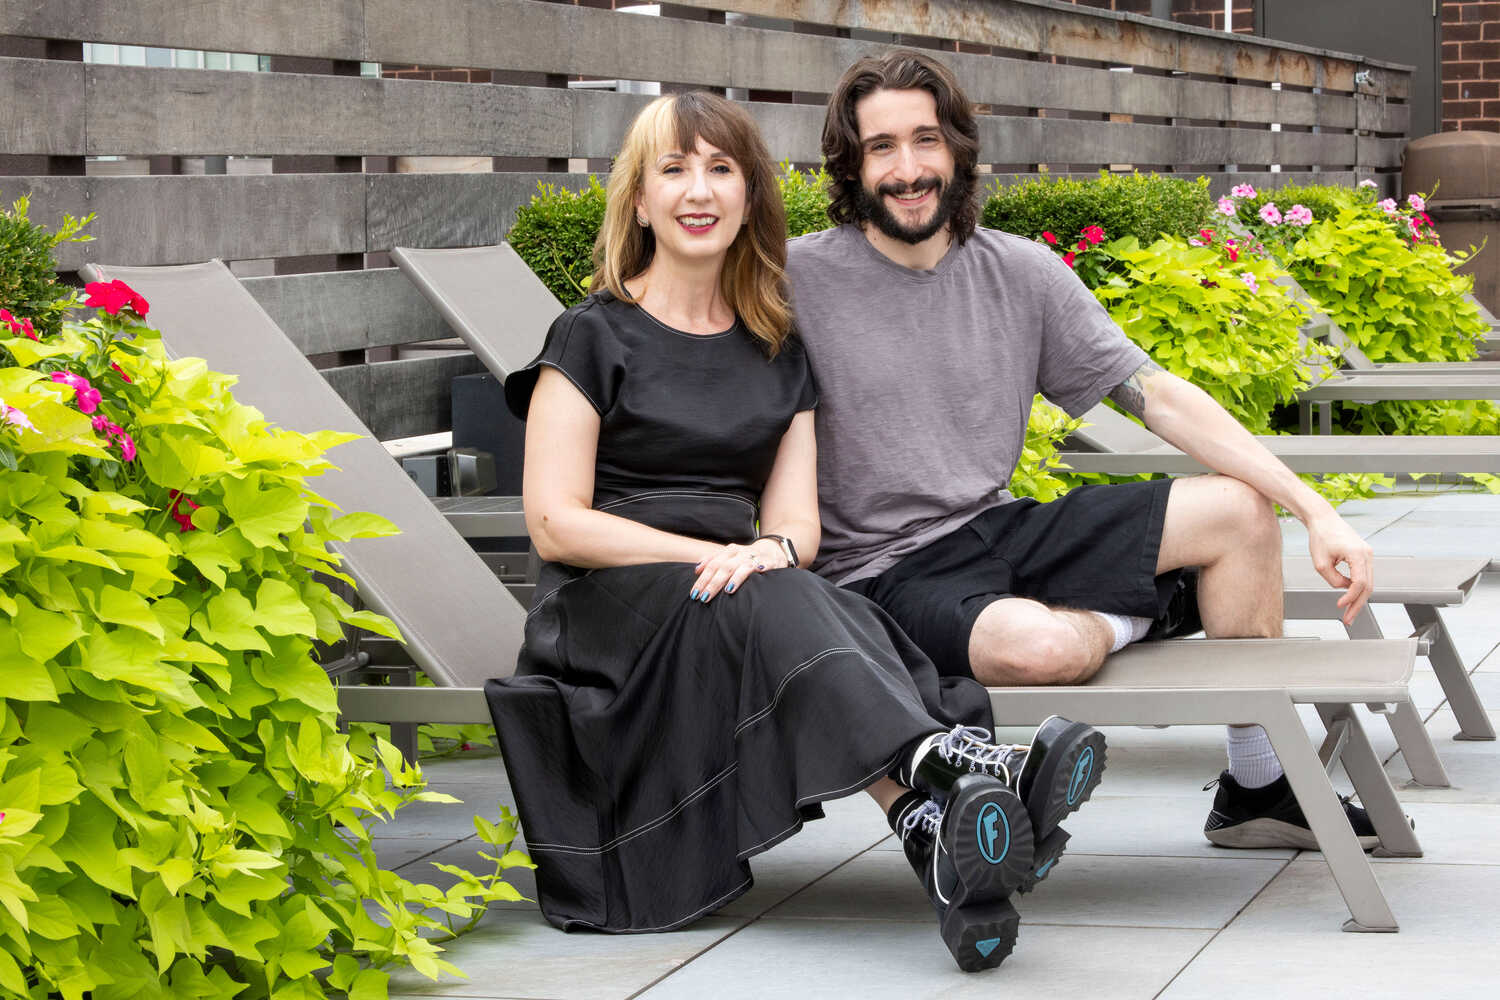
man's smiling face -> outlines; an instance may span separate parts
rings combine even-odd
[[[953,186],[955,160],[939,125],[936,101],[927,90],[881,90],[872,91],[854,107],[862,153],[857,209],[861,217],[889,237],[916,246],[942,232],[965,194]]]

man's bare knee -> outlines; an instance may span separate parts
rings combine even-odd
[[[991,605],[981,614],[971,634],[969,649],[971,668],[976,679],[989,686],[1029,686],[1073,683],[1093,673],[1101,657],[1088,636],[1063,612],[1054,611],[1037,602],[1018,598],[1009,598]]]

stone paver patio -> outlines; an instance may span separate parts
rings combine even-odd
[[[494,907],[475,932],[449,945],[448,955],[470,978],[433,983],[407,970],[391,980],[392,997],[580,999],[851,996],[866,998],[1059,997],[1265,999],[1351,995],[1361,999],[1479,996],[1500,980],[1500,744],[1453,741],[1456,726],[1426,661],[1419,660],[1412,692],[1455,785],[1445,790],[1415,787],[1381,719],[1365,720],[1422,838],[1423,859],[1377,859],[1377,876],[1402,927],[1399,936],[1347,934],[1339,930],[1347,912],[1319,854],[1290,851],[1223,852],[1203,841],[1200,830],[1213,793],[1200,790],[1224,765],[1222,728],[1108,729],[1109,771],[1090,805],[1067,823],[1073,837],[1063,863],[1035,892],[1016,900],[1023,919],[1017,950],[999,969],[971,976],[957,972],[937,935],[932,911],[877,809],[862,795],[828,804],[828,818],[753,861],[757,885],[738,901],[681,932],[638,936],[564,934],[547,925],[532,902]],[[1343,512],[1383,555],[1500,553],[1500,496],[1429,492],[1347,504]],[[478,863],[469,807],[422,804],[377,831],[381,858],[411,879],[443,880],[427,862]],[[1466,605],[1444,613],[1494,722],[1500,727],[1500,576],[1489,574]],[[513,802],[494,753],[471,753],[426,765],[431,784],[492,817],[496,801]],[[1290,622],[1287,634],[1341,638],[1337,623]],[[1376,611],[1389,636],[1410,631],[1399,605]],[[1288,552],[1306,551],[1300,524],[1285,526]]]

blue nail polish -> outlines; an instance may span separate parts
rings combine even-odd
[[[730,593],[734,592],[736,585],[732,583],[726,587],[726,593]]]
[[[696,588],[691,591],[690,600],[697,600],[699,592]]]

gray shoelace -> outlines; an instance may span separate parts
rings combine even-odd
[[[965,766],[969,772],[992,775],[1009,784],[1010,774],[1003,760],[1011,748],[990,743],[991,733],[982,727],[967,727],[959,725],[942,737],[937,746],[938,753],[951,765]]]
[[[928,799],[905,816],[901,822],[901,836],[903,840],[920,825],[928,835],[936,837],[939,831],[944,812],[942,807],[932,799]]]

